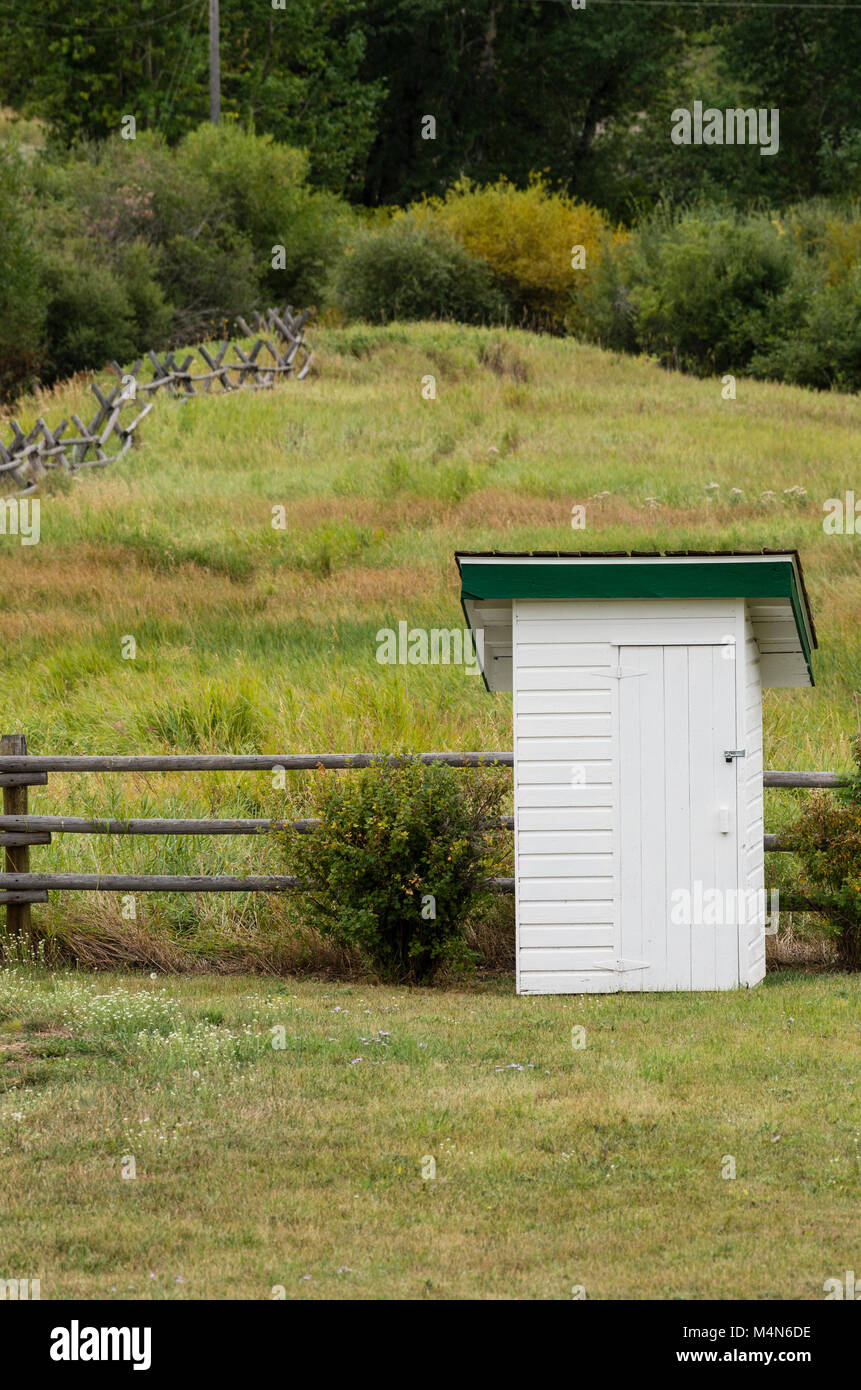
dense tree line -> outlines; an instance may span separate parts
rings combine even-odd
[[[861,116],[861,12],[828,0],[728,5],[620,0],[459,0],[221,0],[222,123],[208,124],[207,0],[42,0],[38,7],[0,0],[0,401],[82,369],[217,335],[239,312],[290,300],[344,319],[444,318],[514,324],[579,336],[700,373],[744,371],[810,386],[856,390],[861,386]],[[674,142],[674,113],[697,108],[764,110],[780,129],[771,154],[754,145]],[[13,113],[42,123],[19,150]]]
[[[404,204],[422,194],[440,194],[462,175],[487,183],[504,174],[521,185],[536,170],[552,184],[627,221],[662,198],[684,199],[705,193],[742,205],[761,199],[773,206],[811,196],[861,191],[861,118],[858,95],[861,66],[861,10],[830,8],[800,0],[793,7],[635,4],[588,0],[581,10],[564,0],[290,0],[221,0],[221,54],[224,119],[309,151],[311,182],[363,205]],[[175,142],[206,118],[208,107],[207,0],[43,0],[38,7],[0,0],[0,102],[47,121],[59,141],[98,140],[118,132],[124,115]],[[778,158],[761,158],[757,149],[678,147],[669,141],[670,113],[697,100],[716,107],[778,108],[782,137]],[[436,121],[435,139],[423,138],[425,116]]]

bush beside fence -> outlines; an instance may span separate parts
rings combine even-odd
[[[313,819],[286,821],[269,819],[239,820],[94,820],[85,818],[30,815],[27,788],[47,784],[49,773],[68,772],[188,771],[359,770],[378,764],[382,755],[391,766],[402,766],[414,760],[468,769],[514,766],[512,752],[430,752],[412,755],[348,754],[252,755],[29,755],[24,735],[5,735],[0,742],[0,784],[3,788],[3,814],[0,818],[0,846],[5,846],[6,872],[0,874],[0,903],[6,903],[8,933],[29,935],[31,903],[47,903],[49,890],[75,891],[219,893],[224,892],[279,893],[303,888],[296,876],[156,875],[44,874],[30,872],[30,847],[49,844],[54,833],[128,835],[248,835],[290,830],[303,834],[314,833],[317,823]],[[834,788],[845,786],[848,780],[832,772],[765,771],[765,787]],[[781,906],[788,911],[829,913],[832,904],[781,891]],[[764,836],[764,846],[767,852],[791,851],[792,845],[779,836]],[[496,892],[514,892],[514,878],[496,878],[488,881]],[[512,830],[512,818],[501,818],[488,825],[488,830]]]

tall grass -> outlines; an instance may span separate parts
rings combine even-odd
[[[861,689],[861,537],[823,533],[825,499],[861,491],[857,446],[861,409],[857,398],[743,380],[736,401],[723,401],[720,382],[666,373],[647,361],[523,333],[423,324],[316,331],[317,373],[278,390],[176,404],[162,399],[143,427],[144,445],[104,471],[85,472],[42,497],[42,543],[27,549],[0,535],[0,684],[4,730],[23,730],[34,752],[301,751],[511,747],[511,701],[454,667],[379,666],[375,633],[383,626],[461,626],[454,549],[613,549],[797,547],[801,551],[820,639],[815,690],[767,691],[765,705],[766,766],[837,769],[850,764],[848,740],[859,722],[853,694]],[[275,792],[266,776],[56,777],[30,794],[34,812],[146,815],[302,815],[304,777]],[[276,868],[266,838],[152,841],[58,836],[32,860],[45,869],[262,872]],[[302,919],[299,907],[262,898],[169,900],[140,899],[138,921],[175,924],[184,939],[284,929]],[[117,920],[118,900],[79,897],[36,910],[42,919]],[[21,424],[80,410],[85,383],[77,379],[66,389],[24,404]],[[778,829],[793,808],[792,794],[769,797],[769,830]],[[586,503],[586,530],[571,530],[572,504]],[[422,399],[422,377],[436,376],[437,399]],[[123,660],[123,638],[135,637],[137,658]],[[277,507],[285,508],[286,528],[272,526]]]

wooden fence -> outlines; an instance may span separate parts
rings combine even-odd
[[[45,756],[28,754],[25,735],[15,734],[0,738],[0,785],[3,789],[3,814],[0,818],[0,846],[5,846],[5,873],[0,873],[0,903],[6,903],[7,929],[14,934],[30,934],[30,904],[48,902],[48,890],[136,892],[283,892],[303,886],[292,876],[235,877],[222,875],[123,875],[30,873],[30,847],[51,844],[53,834],[156,835],[258,835],[281,829],[312,834],[319,823],[312,819],[285,821],[273,819],[97,819],[69,816],[42,816],[29,813],[28,788],[47,784],[49,772],[204,771],[344,770],[368,768],[380,755],[367,754],[239,755],[69,755]],[[469,768],[514,766],[512,752],[430,752],[417,755],[423,763]],[[845,784],[845,779],[831,772],[765,771],[765,787],[837,787]],[[829,911],[831,905],[781,891],[781,906],[788,911]],[[770,852],[791,851],[792,845],[774,834],[764,836],[764,848]],[[514,892],[514,879],[500,878],[489,881],[497,892]],[[488,829],[512,830],[511,817],[494,822]],[[404,765],[408,757],[386,756],[390,765]]]
[[[241,389],[271,389],[278,380],[293,374],[298,381],[308,373],[313,356],[303,338],[308,311],[294,316],[291,306],[253,314],[251,327],[242,316],[235,319],[237,329],[247,338],[258,337],[248,353],[231,340],[223,340],[214,355],[201,345],[178,362],[173,351],[160,357],[152,350],[125,374],[115,361],[109,367],[121,380],[110,390],[91,383],[99,408],[87,425],[75,413],[51,429],[41,416],[27,434],[13,418],[10,423],[13,438],[5,443],[0,439],[0,481],[8,477],[23,496],[36,490],[45,471],[59,467],[72,472],[84,467],[103,467],[124,454],[132,444],[137,427],[153,407],[155,394],[163,389],[175,398],[189,399],[197,394],[196,386],[209,395],[217,383],[221,393]],[[194,373],[191,367],[203,365],[205,370]],[[141,398],[150,398],[141,408]]]

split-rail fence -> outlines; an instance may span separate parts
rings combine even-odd
[[[3,814],[0,818],[0,844],[5,850],[5,873],[0,873],[0,902],[6,905],[8,933],[29,935],[31,903],[47,903],[49,891],[170,892],[198,893],[302,891],[302,882],[291,876],[162,875],[33,873],[30,868],[30,848],[50,844],[54,834],[157,835],[256,835],[282,830],[313,834],[319,823],[313,819],[104,819],[30,814],[28,788],[47,784],[49,774],[69,772],[151,772],[349,770],[366,768],[379,759],[379,754],[55,755],[29,755],[25,735],[13,734],[0,738],[0,785],[3,789]],[[428,752],[415,755],[425,764],[439,763],[466,769],[513,766],[512,752]],[[787,788],[834,788],[845,784],[845,779],[832,772],[765,771],[764,786]],[[788,911],[828,912],[831,905],[781,890],[781,907]],[[792,844],[778,835],[764,835],[764,849],[770,852],[792,851]],[[496,892],[514,892],[514,879],[500,878],[489,880]],[[487,829],[513,830],[511,817],[498,820]],[[386,758],[391,765],[403,764],[410,758],[391,755]]]
[[[14,418],[10,422],[12,438],[0,443],[0,483],[10,479],[21,497],[36,491],[45,472],[59,467],[71,473],[85,467],[103,467],[124,455],[136,438],[136,430],[153,406],[156,393],[165,389],[173,398],[191,399],[200,390],[209,395],[217,384],[221,394],[239,389],[270,389],[279,381],[293,375],[297,381],[307,376],[313,356],[305,343],[304,330],[309,311],[294,315],[291,305],[251,315],[251,326],[241,315],[234,322],[244,338],[258,337],[248,352],[227,338],[213,354],[202,344],[178,362],[176,351],[160,355],[151,350],[125,373],[115,361],[109,367],[120,380],[112,389],[90,383],[99,408],[87,425],[75,413],[51,429],[41,416],[27,433]],[[205,371],[192,372],[196,354],[202,361]]]

